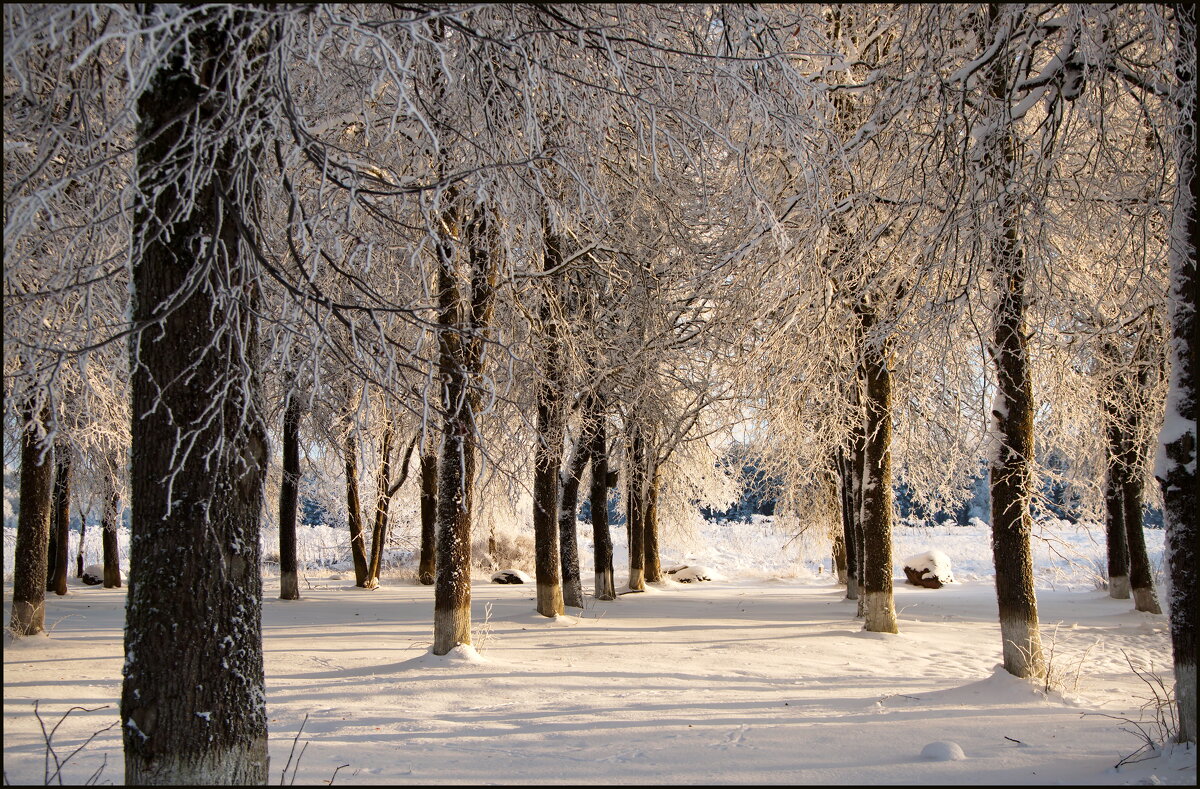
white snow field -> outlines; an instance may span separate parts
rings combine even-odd
[[[439,658],[430,653],[433,588],[416,585],[407,571],[396,572],[374,591],[353,588],[352,575],[309,569],[298,601],[279,601],[277,575],[265,581],[264,637],[272,783],[284,774],[301,784],[817,784],[1196,784],[1196,752],[1177,745],[1115,768],[1142,745],[1137,727],[1155,734],[1153,710],[1140,709],[1154,695],[1126,661],[1172,685],[1167,617],[1134,612],[1130,600],[1113,600],[1093,582],[1104,539],[1083,528],[1057,522],[1037,540],[1038,601],[1046,649],[1058,678],[1051,693],[998,668],[1001,652],[986,527],[897,528],[894,544],[899,635],[866,633],[830,572],[821,547],[781,535],[765,518],[746,524],[703,523],[684,548],[665,541],[664,564],[703,565],[714,573],[712,582],[666,582],[550,620],[535,614],[532,586],[492,584],[480,570],[472,587],[476,643]],[[47,748],[32,706],[36,700],[48,730],[70,707],[79,706],[54,733],[54,751],[61,760],[98,730],[117,722],[122,660],[123,592],[73,584],[67,597],[48,596],[48,635],[4,642],[4,771],[6,782],[42,784]],[[99,734],[62,768],[65,783],[122,783],[123,773],[119,726]],[[957,581],[933,591],[904,584],[900,558],[934,548],[951,557]],[[590,532],[580,524],[585,592],[591,588]],[[1161,565],[1161,531],[1147,531],[1154,564]],[[622,529],[614,528],[619,583],[625,554]],[[4,617],[12,597],[8,579]]]

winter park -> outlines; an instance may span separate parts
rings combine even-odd
[[[463,784],[1196,785],[1196,25],[1193,5],[959,4],[371,4],[4,5],[4,784]]]

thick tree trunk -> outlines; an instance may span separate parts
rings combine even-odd
[[[54,476],[51,513],[52,517],[50,549],[47,589],[61,596],[67,594],[68,555],[70,506],[70,480],[71,470],[70,449],[64,444],[57,444],[54,453]]]
[[[543,267],[547,292],[543,294],[539,312],[542,333],[539,351],[541,374],[536,387],[536,424],[537,436],[534,453],[533,512],[536,576],[536,606],[539,613],[548,617],[564,614],[558,522],[558,480],[562,449],[562,379],[557,317],[554,313],[556,273],[562,262],[561,240],[551,231],[548,220],[544,215],[543,224],[545,243]]]
[[[1130,570],[1129,581],[1136,610],[1156,614],[1162,613],[1154,586],[1153,574],[1146,546],[1143,525],[1143,475],[1138,471],[1126,475],[1122,492],[1123,518],[1126,531],[1130,562]]]
[[[293,391],[289,391],[286,397],[283,425],[283,467],[279,498],[280,599],[289,600],[299,599],[296,536],[298,513],[298,488],[300,472],[299,461],[299,438],[300,406],[299,399]]]
[[[886,348],[874,343],[868,343],[863,346],[865,410],[864,458],[862,492],[862,523],[864,542],[864,562],[862,566],[863,596],[865,600],[864,630],[874,632],[898,633],[893,595],[891,533],[892,529],[891,416],[891,377],[887,365]],[[864,329],[870,329],[874,322],[874,315],[868,312],[863,314]]]
[[[361,504],[358,485],[358,457],[357,442],[352,427],[344,440],[345,477],[347,493],[347,512],[350,540],[351,554],[355,575],[356,587],[366,587],[368,572],[368,566],[365,546]]]
[[[119,547],[118,542],[119,510],[120,499],[114,484],[110,481],[110,489],[105,496],[101,527],[102,533],[103,568],[103,588],[120,588],[122,585],[119,562]]]
[[[138,101],[137,172],[141,201],[135,204],[133,220],[132,320],[142,331],[133,339],[131,458],[132,511],[131,564],[126,614],[124,679],[120,714],[127,784],[265,784],[268,762],[261,627],[260,525],[268,454],[259,394],[257,336],[258,288],[238,235],[239,226],[256,224],[241,206],[252,205],[253,195],[236,191],[251,183],[254,151],[232,127],[256,113],[230,112],[223,102],[252,101],[260,91],[226,84],[235,59],[246,70],[244,32],[230,29],[244,20],[243,12],[219,11],[193,14],[192,27],[153,76]],[[212,150],[197,144],[222,139]],[[195,193],[181,193],[184,179]]]
[[[991,261],[998,293],[991,350],[997,373],[998,390],[993,415],[993,433],[998,445],[990,466],[992,539],[1004,668],[1017,677],[1040,677],[1046,671],[1041,647],[1030,543],[1032,524],[1030,505],[1033,492],[1034,410],[1027,335],[1025,326],[1027,262],[1020,243],[1020,207],[1014,172],[1017,160],[1012,128],[1003,128],[986,157],[999,194],[997,209],[1002,233],[993,239]],[[1007,103],[1013,56],[1007,51],[992,65],[988,93],[995,106]],[[988,6],[989,29],[998,35],[1000,9],[995,4]],[[1005,110],[998,109],[1000,124]]]
[[[608,465],[606,421],[598,397],[589,398],[595,424],[591,439],[591,476],[590,499],[593,535],[595,579],[594,595],[600,600],[617,600],[614,577],[613,558],[613,549],[608,520]]]
[[[1196,743],[1197,675],[1197,581],[1198,512],[1196,467],[1197,455],[1197,379],[1196,306],[1199,295],[1195,240],[1200,232],[1196,216],[1196,196],[1200,189],[1195,159],[1200,118],[1196,98],[1197,33],[1195,5],[1188,4],[1176,4],[1176,136],[1174,153],[1176,162],[1176,191],[1169,249],[1171,275],[1170,296],[1172,335],[1169,349],[1170,385],[1155,472],[1163,493],[1168,568],[1171,584],[1169,607],[1176,684],[1175,688],[1180,742]]]
[[[80,536],[77,548],[76,561],[76,578],[82,579],[84,574],[84,548],[86,536],[86,526],[87,520],[86,513],[80,510],[80,517],[81,523]]]
[[[644,559],[645,555],[644,532],[644,448],[639,429],[634,425],[630,425],[627,438],[629,445],[626,464],[627,471],[626,497],[629,567],[628,588],[632,591],[644,591]]]
[[[558,518],[563,596],[564,606],[584,608],[584,601],[578,551],[577,528],[577,517],[578,497],[581,478],[590,457],[591,437],[594,428],[585,416],[584,426],[564,470],[560,492],[559,511]]]
[[[418,581],[424,585],[432,585],[435,579],[436,563],[436,543],[435,539],[437,518],[437,455],[432,452],[422,453],[420,464],[421,490],[420,494],[421,532],[420,552],[418,568]]]
[[[53,476],[53,452],[40,441],[33,426],[34,417],[31,412],[24,415],[26,422],[21,431],[21,467],[17,537],[14,553],[14,573],[10,627],[16,636],[32,635],[42,632],[45,626],[44,618],[48,553],[47,549],[51,523],[51,507]],[[42,411],[41,424],[49,422],[49,411]]]

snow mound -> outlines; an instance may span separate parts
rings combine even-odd
[[[936,741],[925,745],[921,752],[921,757],[928,760],[935,761],[955,761],[967,759],[961,747],[956,743],[952,741]]]
[[[469,644],[458,644],[445,655],[441,656],[432,655],[432,647],[429,653],[434,659],[453,664],[469,663],[474,664],[486,663],[488,661],[480,655],[474,646]]]

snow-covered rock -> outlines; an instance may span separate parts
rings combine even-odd
[[[673,579],[681,583],[685,583],[705,581],[711,581],[713,573],[709,568],[695,565],[678,565],[666,568],[665,572],[673,577]]]
[[[491,579],[493,583],[506,584],[515,584],[532,583],[534,579],[527,574],[517,569],[510,568],[498,571],[492,575]]]
[[[935,589],[954,581],[949,557],[941,551],[933,549],[928,551],[908,557],[904,561],[904,570],[909,583]]]

